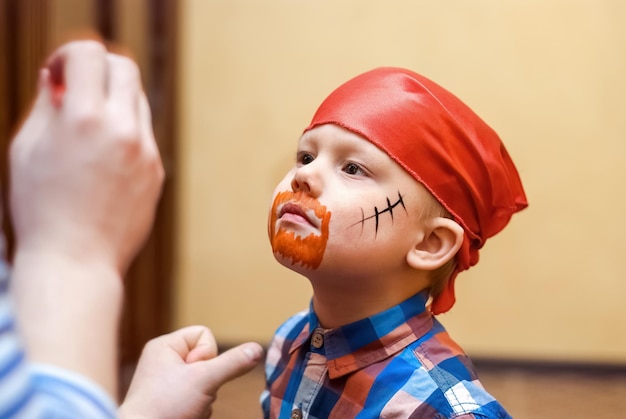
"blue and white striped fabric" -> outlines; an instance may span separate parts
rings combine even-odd
[[[13,309],[8,291],[9,270],[4,257],[4,240],[0,232],[0,418],[46,419],[51,418],[83,418],[96,419],[116,417],[117,405],[105,391],[88,379],[78,374],[52,366],[29,363],[17,333]]]

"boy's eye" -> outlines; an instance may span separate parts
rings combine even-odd
[[[350,175],[356,175],[365,174],[364,170],[358,165],[354,163],[347,163],[344,167],[344,172]]]
[[[306,165],[310,163],[314,160],[314,158],[311,154],[305,153],[299,153],[297,157],[298,164],[299,163],[303,165]]]

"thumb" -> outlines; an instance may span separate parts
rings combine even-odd
[[[211,380],[215,391],[224,384],[249,372],[260,363],[263,357],[263,348],[257,343],[249,342],[230,349],[210,360],[206,361],[207,375]]]

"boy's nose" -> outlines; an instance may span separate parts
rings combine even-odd
[[[319,195],[320,191],[320,180],[318,176],[313,173],[313,168],[309,165],[305,165],[300,167],[296,170],[293,178],[291,182],[291,187],[294,192],[300,191],[308,194],[315,197]]]

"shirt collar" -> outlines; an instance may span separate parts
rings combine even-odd
[[[323,345],[320,349],[327,358],[327,365],[330,379],[337,378],[363,368],[380,361],[395,354],[417,340],[432,328],[432,315],[426,308],[428,294],[424,292],[412,297],[397,305],[370,317],[339,327],[331,329],[322,329],[316,316],[311,303],[308,324],[294,341],[289,353],[292,353],[305,344],[312,345],[311,338],[312,334],[323,334]]]

